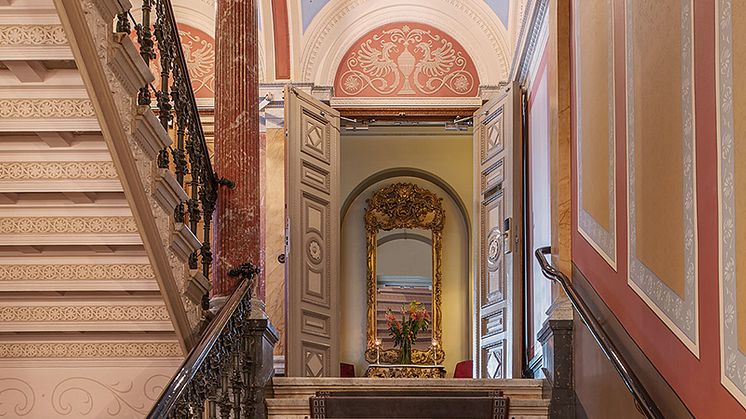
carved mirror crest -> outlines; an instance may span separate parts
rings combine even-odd
[[[365,220],[367,246],[367,346],[365,357],[368,362],[390,364],[399,362],[402,353],[399,348],[383,346],[376,348],[376,342],[380,343],[387,337],[380,335],[386,333],[381,326],[381,314],[386,307],[379,307],[379,296],[384,296],[386,290],[392,283],[402,290],[396,300],[400,305],[424,296],[428,297],[430,301],[419,301],[425,303],[431,315],[430,335],[425,334],[418,336],[418,342],[426,342],[412,347],[412,363],[419,364],[442,363],[445,357],[442,347],[441,303],[442,265],[442,235],[445,217],[441,198],[429,190],[410,183],[397,183],[380,188],[366,201]],[[381,268],[378,259],[380,246],[399,238],[414,238],[408,242],[418,246],[424,243],[431,247],[431,256],[427,262],[427,275],[380,275],[376,272]],[[405,250],[398,253],[409,257],[409,252]],[[422,284],[426,278],[428,283]],[[413,247],[411,253],[416,253]]]

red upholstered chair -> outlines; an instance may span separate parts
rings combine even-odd
[[[458,363],[455,368],[453,378],[461,378],[468,379],[473,378],[473,360],[466,360]]]
[[[344,363],[340,363],[340,377],[344,377],[347,378],[351,377],[355,377],[354,365],[352,364]]]

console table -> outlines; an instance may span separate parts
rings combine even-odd
[[[420,365],[408,364],[404,365],[400,364],[371,364],[367,369],[365,373],[365,377],[378,378],[446,378],[446,371],[443,365]]]

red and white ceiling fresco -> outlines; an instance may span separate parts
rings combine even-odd
[[[178,26],[182,48],[184,52],[194,93],[196,98],[214,98],[215,80],[215,47],[214,38],[203,31],[187,25],[179,24]],[[158,56],[150,62],[151,69],[156,78],[153,84],[160,89],[160,57]],[[136,35],[133,30],[132,37],[136,44]]]
[[[356,41],[345,54],[337,70],[334,85],[334,96],[339,97],[477,97],[480,82],[477,71],[472,59],[454,38],[438,29],[422,23],[408,22],[399,22],[381,26],[369,32]]]

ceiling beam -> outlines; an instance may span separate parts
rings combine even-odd
[[[89,245],[88,247],[96,253],[103,254],[110,254],[114,253],[114,249],[110,246],[104,245]]]
[[[95,193],[77,192],[63,192],[63,194],[67,199],[76,204],[91,204],[95,203],[97,197]]]
[[[16,193],[6,192],[8,193],[0,193],[0,204],[16,204],[18,200],[18,194]]]
[[[72,146],[74,137],[72,133],[68,132],[47,132],[41,131],[36,133],[48,146],[53,148],[64,147],[68,147]]]
[[[48,71],[40,61],[17,61],[3,61],[3,63],[15,76],[18,80],[24,83],[39,82],[43,82],[46,78],[48,74]]]

